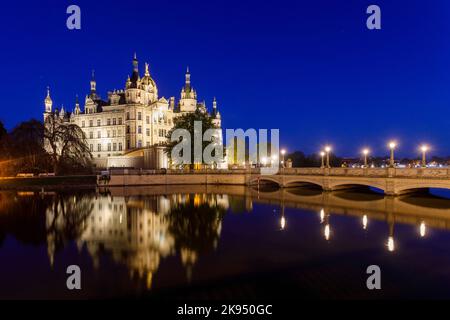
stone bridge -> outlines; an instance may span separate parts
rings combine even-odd
[[[171,185],[259,185],[270,182],[275,184],[282,188],[294,187],[301,185],[310,185],[319,187],[326,191],[365,187],[377,188],[388,195],[398,195],[416,191],[422,189],[433,188],[450,189],[450,169],[446,168],[283,168],[275,175],[261,175],[259,169],[225,170],[202,170],[188,171],[168,170],[163,173],[154,171],[132,170],[123,170],[119,172],[112,172],[110,180],[105,185],[110,186]]]
[[[414,191],[419,189],[436,188],[450,189],[450,169],[444,168],[291,168],[281,169],[279,174],[270,176],[258,175],[252,175],[248,184],[253,185],[264,182],[272,182],[283,188],[288,187],[302,185],[314,185],[319,187],[326,191],[331,191],[350,188],[361,187],[369,187],[376,188],[383,191],[386,195],[397,195]]]

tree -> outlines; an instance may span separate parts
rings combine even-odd
[[[44,125],[44,135],[45,147],[50,156],[54,172],[59,173],[62,168],[75,168],[80,169],[90,167],[91,163],[92,155],[87,144],[85,135],[81,128],[75,124],[61,122],[57,115],[51,114],[46,119]]]
[[[36,173],[44,171],[48,169],[49,160],[43,145],[43,138],[44,128],[42,122],[32,119],[31,120],[23,122],[16,126],[9,135],[8,147],[11,158],[11,164],[17,168],[16,172],[32,172]]]
[[[198,109],[194,112],[184,114],[174,120],[174,124],[173,128],[169,131],[166,137],[168,140],[166,144],[167,149],[166,149],[169,159],[173,160],[171,158],[174,147],[178,145],[182,141],[181,137],[179,141],[171,141],[171,138],[176,129],[185,129],[190,135],[190,147],[191,151],[190,158],[190,163],[194,163],[194,125],[195,121],[201,122],[202,126],[202,154],[206,147],[211,144],[215,140],[212,138],[208,141],[203,141],[203,136],[205,132],[209,129],[219,129],[213,122],[213,120],[209,114],[205,111],[199,108]],[[202,163],[205,163],[203,158],[202,156]],[[184,154],[179,156],[185,156]]]

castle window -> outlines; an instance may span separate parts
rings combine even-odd
[[[122,143],[119,143],[119,151],[122,151]]]
[[[97,126],[101,126],[101,121],[99,118],[97,121]]]
[[[82,125],[80,126],[85,127],[85,121],[82,121]]]
[[[146,129],[146,135],[149,136],[150,136],[150,129]]]
[[[89,132],[89,138],[92,139],[93,139],[93,132],[91,132],[93,131]]]
[[[107,131],[107,138],[110,138],[110,131]]]
[[[130,114],[128,111],[126,114],[126,120],[130,120]]]
[[[117,131],[113,130],[113,138],[116,137],[116,132]]]
[[[98,131],[97,134],[97,138],[101,138],[101,131]]]
[[[141,134],[142,132],[142,126],[138,126],[138,134]]]
[[[130,126],[127,126],[126,129],[126,133],[129,134],[130,132]]]
[[[131,141],[127,140],[127,149],[130,149],[130,142]]]
[[[119,118],[118,120],[118,124],[121,125],[122,125],[122,118]]]
[[[117,149],[117,143],[113,143],[113,151],[116,151]]]
[[[121,130],[118,130],[118,136],[120,137],[122,135]]]
[[[92,127],[93,127],[93,120],[90,120],[89,122],[89,126]]]
[[[93,149],[93,144],[90,144],[90,150],[92,153]]]
[[[138,148],[141,148],[142,146],[142,141],[140,140],[138,140]]]
[[[116,125],[116,118],[113,118],[113,125]]]
[[[147,147],[150,147],[150,142],[148,142],[146,143]]]
[[[138,120],[142,120],[142,113],[140,112],[138,112]]]
[[[110,126],[111,124],[111,119],[107,119],[107,125]]]
[[[146,116],[146,124],[150,124],[150,117],[148,116]]]
[[[108,143],[107,148],[108,151],[111,151],[111,143]]]
[[[97,149],[98,152],[102,152],[101,151],[102,147],[101,149],[101,144],[98,144]]]

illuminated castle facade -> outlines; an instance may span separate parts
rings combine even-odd
[[[174,125],[174,120],[177,116],[198,110],[208,112],[205,102],[198,102],[197,93],[191,85],[191,76],[188,68],[185,77],[185,84],[181,91],[181,98],[176,104],[174,96],[169,98],[159,97],[156,83],[150,74],[149,66],[146,62],[143,78],[139,73],[138,62],[135,54],[132,62],[133,66],[132,75],[127,78],[124,90],[118,90],[110,91],[106,100],[102,99],[97,91],[94,73],[90,82],[90,92],[86,97],[82,108],[77,97],[73,112],[67,112],[64,107],[54,109],[49,89],[44,102],[45,106],[44,119],[51,114],[56,114],[61,121],[76,124],[82,129],[86,136],[88,145],[94,159],[94,163],[99,167],[145,167],[142,163],[145,156],[143,152],[147,149],[152,149],[153,157],[157,157],[158,167],[167,167],[167,160],[163,152],[156,147],[166,143],[166,135]],[[221,128],[221,116],[217,108],[217,103],[214,99],[210,115],[217,127]]]

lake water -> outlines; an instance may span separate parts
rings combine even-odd
[[[392,198],[369,192],[341,192],[325,193],[312,189],[251,189],[239,186],[177,186],[169,187],[114,188],[106,190],[86,190],[55,192],[0,192],[0,298],[78,299],[83,298],[179,298],[202,299],[304,298],[450,298],[450,201],[441,193],[414,195]],[[78,265],[81,270],[81,290],[69,291],[66,286],[68,265]],[[368,265],[379,265],[381,272],[381,290],[368,290],[366,285]]]

